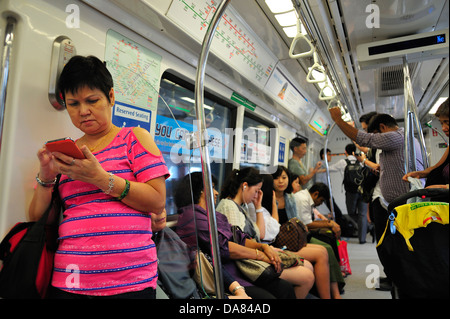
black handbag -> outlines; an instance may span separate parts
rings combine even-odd
[[[59,174],[53,190],[51,203],[40,219],[35,222],[21,222],[16,224],[8,233],[0,244],[0,260],[4,261],[0,269],[0,297],[6,299],[42,299],[46,297],[51,280],[53,269],[53,261],[55,252],[57,248],[58,226],[58,218],[52,225],[48,225],[47,221],[51,211],[55,208],[58,213],[61,207],[58,190]]]

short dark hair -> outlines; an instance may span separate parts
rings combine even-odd
[[[324,156],[325,150],[322,148],[319,153],[320,157],[320,159],[324,159]],[[327,148],[326,150],[327,154],[329,152],[331,152],[330,149]]]
[[[323,183],[318,182],[314,184],[313,184],[309,190],[309,193],[312,194],[316,192],[317,190],[319,193],[319,197],[323,197],[327,202],[330,198],[330,195],[328,186],[327,185]]]
[[[58,82],[58,88],[62,95],[63,101],[65,101],[65,96],[66,92],[74,93],[81,88],[88,87],[91,89],[98,89],[102,91],[110,102],[109,92],[113,86],[113,79],[105,64],[95,56],[88,56],[86,57],[77,55],[72,57],[67,63],[61,73]]]
[[[380,127],[380,124],[384,124],[388,127],[393,127],[398,126],[397,122],[391,115],[382,113],[383,114],[378,114],[372,117],[368,125],[368,129],[366,130],[370,133],[372,133],[375,131],[379,131]]]
[[[447,98],[439,107],[435,114],[436,117],[449,117],[449,99]]]
[[[367,113],[363,115],[359,118],[359,122],[361,123],[365,123],[367,124],[369,123],[371,118],[379,113],[375,112],[370,112],[368,113]]]
[[[292,152],[294,149],[294,148],[302,144],[306,144],[307,143],[305,139],[299,137],[295,137],[297,138],[292,139],[289,146]]]
[[[192,172],[192,173],[185,175],[177,184],[174,196],[175,205],[179,208],[194,204],[198,204],[200,200],[201,193],[204,189],[203,178],[202,172]],[[217,179],[213,176],[211,176],[212,182],[213,184],[217,185]],[[190,187],[192,183],[192,188]]]
[[[352,155],[355,151],[356,153],[356,147],[354,143],[350,143],[345,146],[345,151],[346,151],[348,155]]]

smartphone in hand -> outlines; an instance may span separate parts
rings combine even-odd
[[[59,152],[77,159],[84,159],[85,157],[81,150],[79,148],[76,144],[75,141],[68,137],[67,137],[65,138],[64,138],[48,141],[45,145],[47,149],[51,152]]]

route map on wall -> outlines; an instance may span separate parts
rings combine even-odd
[[[131,40],[112,30],[108,30],[107,34],[105,52],[105,59],[107,66],[113,77],[116,100],[128,105],[153,111],[157,109],[160,72],[161,56]]]
[[[246,76],[248,79],[261,88],[263,88],[273,70],[277,60],[276,58],[259,38],[245,23],[235,10],[230,6],[228,6],[216,30],[215,37],[211,45],[211,51]],[[186,31],[195,39],[201,44],[204,37],[218,5],[218,1],[210,0],[174,0],[171,5],[167,13],[167,17]]]

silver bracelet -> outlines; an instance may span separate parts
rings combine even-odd
[[[111,173],[109,173],[109,183],[108,188],[104,193],[108,195],[110,194],[114,187],[114,175]]]
[[[49,182],[45,182],[40,179],[39,176],[39,171],[36,176],[36,180],[38,184],[44,187],[52,187],[56,184],[57,178],[56,176],[53,181]]]
[[[238,287],[235,287],[231,293],[233,294],[231,295],[235,295],[235,292],[240,289],[243,289],[245,292],[245,287],[241,286],[236,286]]]

